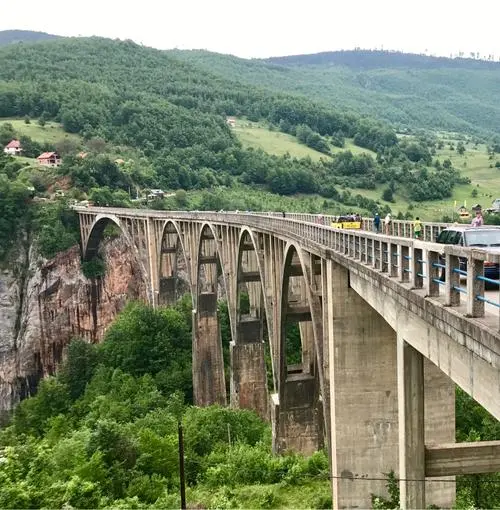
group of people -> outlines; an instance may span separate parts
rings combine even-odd
[[[423,226],[421,220],[417,216],[413,223],[413,227],[414,237],[421,240],[423,232]],[[484,225],[484,219],[482,215],[482,211],[480,209],[476,210],[476,214],[471,223],[471,226],[475,227],[479,227]],[[392,218],[390,213],[388,213],[383,220],[384,232],[386,235],[390,235],[392,230]],[[381,233],[382,229],[382,220],[377,212],[373,220],[373,228],[376,233]]]
[[[391,235],[392,231],[392,218],[391,213],[387,213],[383,221],[384,231],[385,235]],[[414,235],[416,239],[420,239],[422,236],[423,227],[422,223],[418,217],[416,217],[413,226]],[[382,221],[379,214],[376,213],[373,220],[373,227],[375,232],[381,233],[382,225]]]

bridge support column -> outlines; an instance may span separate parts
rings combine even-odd
[[[193,387],[195,404],[202,407],[214,404],[226,405],[226,395],[222,346],[217,310],[217,294],[213,292],[203,292],[198,296],[197,309],[194,314],[193,335]]]
[[[271,411],[273,442],[273,451],[277,453],[288,451],[294,451],[309,455],[323,447],[322,423],[323,419],[322,409],[319,404],[317,396],[318,392],[317,388],[318,384],[316,379],[313,375],[300,373],[301,374],[289,374],[282,390],[282,399],[280,400],[277,394],[272,394]]]
[[[231,405],[240,408],[254,409],[263,419],[269,419],[268,395],[265,361],[265,349],[263,339],[263,322],[261,318],[249,316],[240,320],[237,329],[237,336],[236,341],[230,343],[231,363]]]
[[[433,363],[424,357],[424,389],[425,445],[440,444],[455,443],[455,383]],[[455,505],[456,491],[455,476],[426,479],[426,506],[433,505],[440,508],[451,508]]]
[[[355,292],[350,288],[348,270],[328,259],[327,266],[328,295],[327,300],[327,324],[323,324],[329,341],[330,403],[332,455],[332,482],[334,508],[371,508],[371,494],[387,496],[385,473],[398,470],[398,410],[397,405],[396,334],[383,318]]]
[[[172,276],[168,277],[160,277],[159,282],[159,305],[170,306],[175,304],[177,300],[177,288],[178,280],[177,276]]]
[[[400,504],[402,509],[425,508],[425,438],[424,415],[424,367],[423,356],[402,338],[398,336],[397,349],[398,383],[399,409],[399,467],[400,487]]]

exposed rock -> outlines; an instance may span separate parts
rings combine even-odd
[[[100,341],[106,329],[128,300],[147,298],[147,287],[145,278],[123,239],[119,237],[103,245],[102,254],[106,264],[106,274],[104,278],[91,281],[84,277],[80,270],[80,254],[77,246],[48,261],[41,260],[30,246],[18,255],[12,269],[4,270],[0,273],[0,414],[7,412],[24,397],[33,393],[42,377],[53,373],[63,356],[64,348],[73,337],[82,337],[93,343]]]

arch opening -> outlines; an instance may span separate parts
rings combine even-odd
[[[267,316],[264,298],[262,275],[257,250],[262,249],[248,231],[244,231],[240,236],[238,251],[236,279],[236,323],[235,338],[231,345],[231,402],[233,406],[254,409],[263,419],[268,419],[269,410],[268,401],[269,391],[275,388],[272,369],[271,352],[269,346]]]
[[[281,329],[281,357],[282,380],[286,380],[290,376],[297,374],[307,374],[312,375],[316,373],[316,359],[313,322],[309,300],[309,290],[303,265],[295,246],[290,246],[285,261],[283,274]],[[313,274],[321,273],[321,266],[313,264]]]
[[[160,245],[159,262],[159,288],[158,303],[161,305],[174,305],[182,295],[190,291],[190,275],[189,266],[179,228],[174,222],[169,221],[164,226]],[[179,276],[182,273],[186,274],[187,281]]]
[[[195,403],[200,406],[205,406],[217,403],[225,406],[226,400],[226,392],[221,327],[218,308],[219,288],[224,282],[222,275],[222,268],[217,241],[217,237],[212,227],[206,223],[201,230],[198,247],[196,297],[196,305],[194,310],[193,345],[193,380]]]

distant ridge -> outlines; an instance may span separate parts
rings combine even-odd
[[[0,46],[14,43],[27,42],[34,42],[43,41],[60,38],[62,36],[59,36],[43,32],[24,30],[7,30],[3,31],[0,31]]]
[[[262,59],[263,62],[287,66],[316,65],[341,65],[356,69],[402,68],[425,69],[440,68],[483,69],[500,68],[500,62],[492,60],[482,60],[477,58],[457,57],[453,58],[432,56],[395,51],[377,50],[346,50],[276,57]]]

